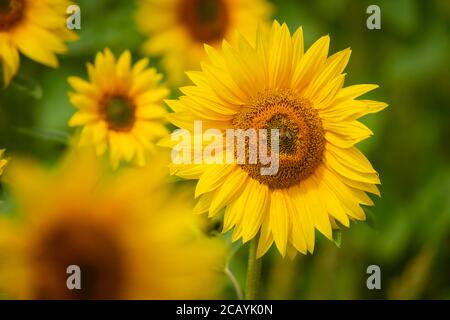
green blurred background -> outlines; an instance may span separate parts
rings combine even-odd
[[[400,299],[423,298],[450,299],[450,100],[449,38],[450,34],[450,0],[423,1],[403,0],[377,1],[325,0],[317,1],[273,0],[275,18],[288,24],[292,31],[302,24],[307,47],[321,35],[331,34],[331,53],[350,46],[353,51],[348,67],[346,85],[361,83],[377,83],[381,87],[364,97],[388,102],[390,107],[379,114],[367,116],[364,120],[376,135],[359,146],[380,173],[382,198],[374,198],[376,206],[371,208],[370,223],[358,223],[342,233],[340,248],[317,233],[318,242],[314,255],[299,256],[294,260],[282,260],[275,249],[264,257],[263,268],[262,298],[285,299]],[[139,47],[143,39],[136,30],[133,20],[134,1],[78,0],[82,13],[82,28],[79,41],[70,45],[70,54],[60,57],[61,67],[55,71],[21,57],[20,74],[8,89],[0,91],[0,147],[7,149],[8,154],[31,155],[51,164],[65,149],[64,143],[70,132],[66,123],[74,111],[67,98],[69,87],[66,80],[69,75],[86,76],[85,63],[94,59],[95,52],[107,46],[117,53],[130,48],[135,59],[140,56]],[[232,260],[231,269],[242,284],[245,280],[246,250],[240,247]],[[366,25],[366,7],[376,3],[381,9],[381,30],[367,30]],[[382,290],[368,290],[366,286],[366,268],[373,264],[380,266]],[[225,293],[225,298],[235,298],[231,285]],[[173,87],[172,96],[177,97],[177,90]],[[158,66],[158,59],[152,59],[153,65]]]

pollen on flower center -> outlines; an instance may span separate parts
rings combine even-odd
[[[42,234],[41,240],[37,242],[33,251],[35,262],[39,267],[37,271],[45,272],[46,276],[42,277],[43,281],[38,280],[34,294],[38,299],[52,299],[64,297],[71,299],[94,299],[105,298],[116,299],[120,298],[121,288],[123,277],[123,259],[122,250],[111,231],[87,222],[73,221],[59,222]],[[81,290],[68,290],[66,286],[66,276],[65,271],[69,265],[78,265],[81,270]]]
[[[279,168],[276,175],[261,175],[261,163],[241,165],[242,169],[247,172],[249,176],[268,186],[273,189],[279,189],[288,188],[298,183],[312,174],[321,162],[325,144],[323,127],[319,116],[309,100],[297,96],[289,91],[267,92],[258,94],[248,107],[244,108],[233,120],[233,124],[236,129],[267,129],[270,137],[270,129],[279,129]],[[268,139],[268,150],[270,150],[270,139]]]
[[[178,10],[178,16],[179,20],[188,30],[192,38],[201,43],[210,43],[220,41],[225,35],[229,20],[229,15],[225,1],[226,0],[181,0]]]
[[[111,130],[120,131],[128,131],[132,128],[135,121],[135,114],[136,108],[133,102],[129,98],[121,96],[109,96],[104,98],[100,105],[100,112]]]
[[[24,14],[26,4],[25,0],[0,0],[0,31],[5,31],[10,29],[16,25],[21,21]]]

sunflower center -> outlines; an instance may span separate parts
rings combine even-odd
[[[25,0],[0,0],[0,31],[5,31],[10,29],[16,25],[20,22],[24,14],[25,4]]]
[[[279,135],[279,169],[275,175],[261,175],[261,165],[259,161],[255,164],[242,164],[241,168],[253,178],[273,189],[279,189],[288,188],[298,183],[312,174],[321,162],[325,144],[322,123],[318,114],[309,100],[297,96],[289,91],[265,92],[258,95],[250,105],[237,114],[233,120],[233,124],[236,129],[264,129],[268,130],[267,150],[271,150],[270,141],[270,135],[271,129],[278,129]]]
[[[104,120],[108,123],[109,129],[117,131],[128,131],[132,128],[135,121],[135,105],[127,97],[119,96],[114,96],[110,97],[106,97],[100,105],[101,105],[100,111],[103,116]]]
[[[212,43],[220,41],[225,35],[228,26],[229,16],[225,0],[181,0],[178,11],[179,21],[187,28],[192,38],[201,43]]]
[[[124,270],[122,249],[115,238],[113,233],[106,229],[84,222],[76,221],[71,223],[62,223],[45,232],[41,240],[34,251],[38,276],[36,277],[35,296],[40,299],[116,299],[121,298]],[[68,275],[66,274],[67,266],[76,265],[81,268],[81,290],[69,290],[66,285]]]

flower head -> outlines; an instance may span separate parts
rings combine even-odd
[[[68,0],[0,0],[0,59],[3,69],[3,78],[5,86],[8,85],[12,78],[18,71],[20,62],[19,51],[29,58],[43,64],[54,68],[58,66],[58,61],[56,55],[67,52],[65,41],[72,41],[77,39],[76,34],[66,28],[66,11],[71,2]]]
[[[69,81],[75,92],[70,93],[70,101],[78,110],[69,121],[70,126],[83,126],[79,142],[79,146],[95,145],[98,153],[103,154],[108,150],[113,167],[117,167],[122,160],[134,162],[139,165],[144,165],[148,151],[152,151],[154,147],[152,142],[167,134],[163,119],[165,114],[162,99],[167,96],[169,92],[167,88],[159,83],[163,77],[153,68],[147,68],[148,59],[142,59],[132,66],[130,51],[125,51],[117,60],[108,48],[97,54],[94,65],[88,63],[89,82],[77,77],[70,77]]]
[[[69,156],[58,168],[50,172],[33,163],[16,161],[8,172],[17,218],[0,218],[0,292],[11,298],[30,299],[181,299],[214,298],[220,287],[220,271],[223,267],[225,251],[222,243],[215,239],[204,236],[190,212],[191,208],[184,197],[171,195],[165,185],[165,162],[155,159],[150,167],[117,173],[111,176],[93,152],[79,151]],[[66,269],[73,264],[81,269],[81,290],[68,290]]]
[[[143,47],[144,52],[153,55],[163,55],[163,65],[168,72],[172,83],[181,83],[184,79],[184,70],[199,68],[199,61],[203,60],[206,56],[203,49],[203,44],[207,43],[213,46],[220,46],[222,39],[231,37],[238,28],[244,35],[253,36],[258,24],[267,20],[271,12],[271,6],[264,0],[177,0],[173,1],[159,0],[140,0],[137,16],[137,23],[142,32],[149,36],[148,40]]]
[[[258,256],[262,256],[274,241],[280,253],[313,252],[315,240],[315,228],[332,240],[332,229],[343,225],[348,227],[351,220],[365,220],[365,214],[360,205],[374,205],[366,192],[380,195],[376,185],[380,183],[378,175],[368,160],[354,145],[371,136],[372,132],[357,119],[367,114],[377,112],[387,107],[386,103],[355,99],[378,86],[366,84],[344,87],[344,71],[350,56],[350,48],[340,51],[328,57],[329,37],[325,36],[319,39],[305,52],[301,27],[291,36],[287,26],[274,23],[270,31],[258,30],[256,45],[252,45],[241,35],[234,47],[224,40],[221,51],[206,45],[209,61],[202,64],[202,71],[187,73],[195,85],[180,89],[185,95],[178,100],[168,101],[169,106],[176,112],[168,115],[171,122],[180,127],[192,131],[193,120],[202,120],[203,129],[219,129],[224,136],[227,129],[258,129],[279,131],[278,152],[279,166],[276,174],[261,174],[262,161],[226,164],[171,164],[172,172],[182,177],[199,180],[196,189],[196,196],[200,198],[196,208],[197,213],[209,212],[209,216],[214,216],[224,207],[224,231],[234,229],[233,240],[242,238],[245,243],[259,234]]]

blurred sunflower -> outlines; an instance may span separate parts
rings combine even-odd
[[[71,2],[67,0],[0,0],[0,61],[2,62],[4,86],[7,86],[13,77],[18,71],[20,62],[19,55],[19,51],[29,58],[47,66],[55,68],[59,65],[56,55],[67,52],[67,47],[64,42],[76,40],[77,37],[75,33],[67,29],[66,24],[66,11]]]
[[[78,152],[68,157],[55,171],[49,172],[31,163],[23,162],[13,163],[8,172],[13,198],[18,209],[18,219],[3,217],[0,221],[0,293],[8,298],[31,299],[181,299],[214,298],[221,286],[220,270],[223,270],[225,247],[217,238],[205,238],[190,214],[191,209],[183,197],[174,196],[161,187],[166,176],[162,162],[157,160],[149,167],[116,175],[105,175],[105,170],[94,153]],[[67,267],[75,264],[81,268],[81,290],[68,290],[67,285]]]
[[[2,175],[5,167],[7,165],[8,161],[8,160],[4,158],[4,154],[5,150],[4,149],[0,149],[0,175]]]
[[[142,59],[132,66],[130,51],[125,51],[117,60],[108,48],[96,54],[95,65],[88,64],[89,82],[77,77],[70,77],[68,81],[75,91],[69,94],[70,101],[78,110],[69,121],[69,126],[83,126],[79,141],[79,146],[95,145],[98,155],[103,154],[108,150],[113,167],[116,168],[122,160],[131,161],[141,166],[145,164],[147,152],[154,149],[153,141],[167,134],[163,119],[166,113],[162,99],[168,95],[169,91],[165,86],[159,84],[163,76],[153,68],[147,68],[148,59]]]
[[[292,37],[287,26],[274,22],[271,30],[258,32],[256,46],[252,45],[241,35],[236,46],[232,46],[224,40],[221,51],[206,46],[210,61],[202,65],[202,71],[187,73],[195,85],[181,89],[185,96],[167,103],[176,112],[169,115],[170,121],[177,126],[193,131],[193,120],[202,120],[203,129],[218,128],[225,135],[225,129],[278,129],[280,134],[279,143],[279,168],[276,175],[261,175],[261,163],[259,159],[257,164],[231,164],[217,165],[195,164],[171,164],[172,173],[191,179],[198,179],[195,197],[200,197],[195,212],[209,212],[209,216],[213,216],[226,206],[223,232],[234,228],[233,241],[242,238],[245,243],[260,232],[257,257],[264,255],[274,241],[281,255],[314,252],[315,228],[332,240],[332,227],[337,228],[339,223],[348,227],[350,220],[365,220],[365,214],[360,205],[374,205],[366,192],[380,195],[376,185],[380,183],[378,175],[368,160],[354,145],[371,136],[372,132],[356,119],[367,114],[377,112],[385,108],[387,104],[375,101],[354,99],[378,86],[367,84],[343,87],[345,75],[343,71],[349,60],[351,49],[346,49],[328,57],[329,37],[325,36],[319,39],[305,52],[301,27]],[[167,140],[160,142],[171,147],[174,143]]]
[[[141,31],[148,36],[148,40],[143,46],[143,50],[146,54],[163,56],[162,63],[168,74],[172,83],[179,84],[184,80],[184,70],[198,69],[200,61],[206,58],[203,47],[205,43],[215,46],[219,46],[223,38],[230,38],[237,29],[246,36],[254,36],[258,24],[263,23],[268,19],[271,13],[271,5],[265,0],[138,0],[139,7],[136,17],[137,23]]]

